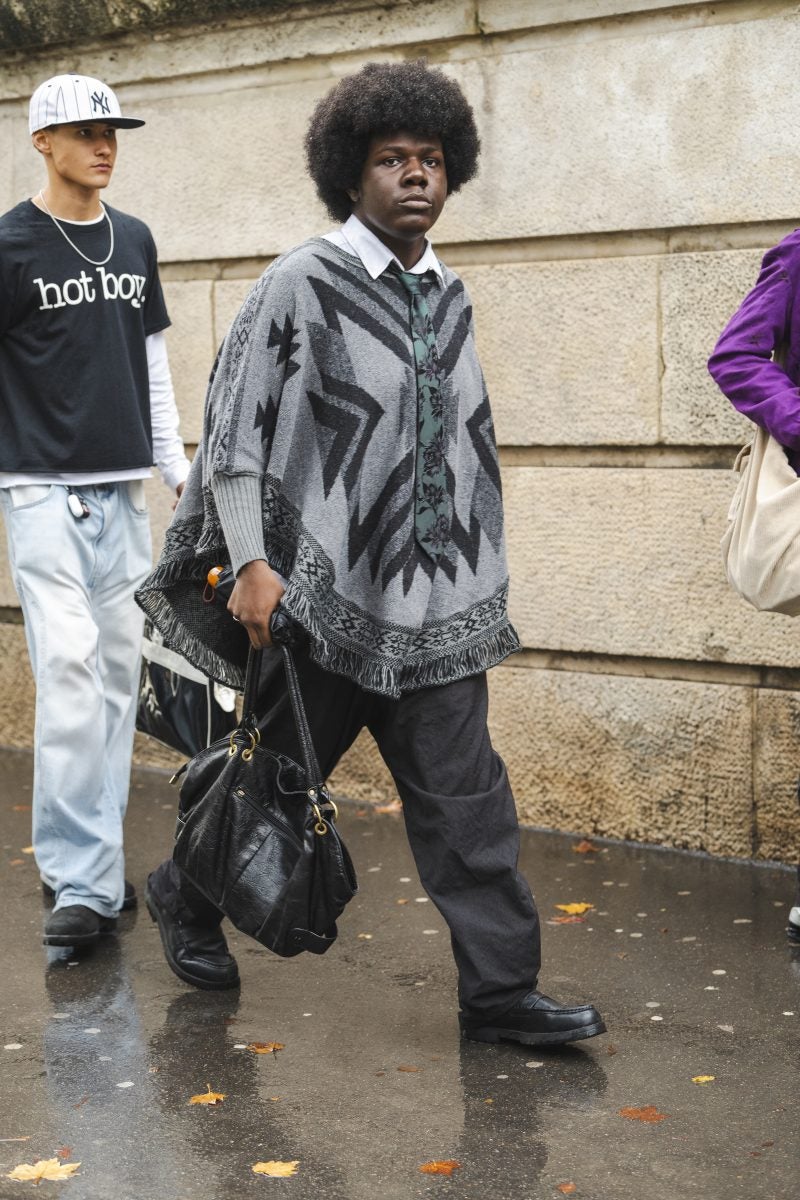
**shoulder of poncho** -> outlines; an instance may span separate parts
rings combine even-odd
[[[348,265],[347,256],[340,255],[335,248],[323,238],[315,237],[307,240],[277,258],[264,272],[259,282],[282,288],[298,289],[306,283],[310,273],[318,269],[327,262],[336,263],[339,267]],[[354,274],[358,273],[355,265]]]

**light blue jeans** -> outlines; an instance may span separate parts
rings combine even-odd
[[[12,575],[23,611],[28,648],[36,686],[33,811],[33,847],[42,879],[56,890],[56,909],[80,903],[109,918],[119,912],[124,892],[123,821],[127,803],[138,684],[143,617],[132,596],[151,566],[150,528],[141,481],[76,488],[90,510],[88,518],[78,519],[70,512],[65,486],[35,485],[0,489]]]

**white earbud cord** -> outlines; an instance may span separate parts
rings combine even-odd
[[[100,201],[101,208],[109,226],[110,234],[110,247],[107,256],[101,261],[94,261],[81,251],[70,238],[57,219],[50,211],[43,196],[42,190],[37,197],[46,213],[52,220],[56,227],[76,253],[89,264],[95,266],[103,266],[108,263],[114,252],[114,234],[113,225],[105,205]]]

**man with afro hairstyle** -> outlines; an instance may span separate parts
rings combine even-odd
[[[528,885],[518,871],[519,828],[506,770],[487,734],[487,670],[520,646],[507,617],[507,573],[499,470],[489,404],[475,348],[469,299],[459,276],[440,263],[427,237],[448,197],[476,174],[479,140],[471,108],[455,81],[421,62],[369,65],[339,83],[315,109],[307,136],[308,166],[320,196],[341,229],[304,243],[272,263],[246,300],[222,346],[208,394],[204,435],[158,566],[138,597],[169,643],[214,678],[241,687],[246,643],[231,614],[256,648],[270,646],[270,620],[278,604],[308,635],[297,667],[320,766],[327,776],[364,727],[370,731],[402,797],[407,832],[423,886],[449,925],[458,972],[461,1033],[474,1040],[559,1044],[604,1033],[605,1025],[593,1005],[565,1007],[536,990],[541,957],[538,916]],[[239,979],[220,927],[221,914],[168,861],[150,875],[147,897],[173,971],[200,988],[234,986]],[[279,655],[267,654],[259,699],[266,745],[296,759],[301,757]],[[202,604],[200,582],[210,565],[230,561],[237,579],[227,606]]]

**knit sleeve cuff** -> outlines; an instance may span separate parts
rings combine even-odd
[[[218,474],[211,480],[211,487],[231,561],[231,565],[235,575],[248,562],[261,559],[266,561],[262,516],[262,497],[261,478],[256,475],[230,475]]]

